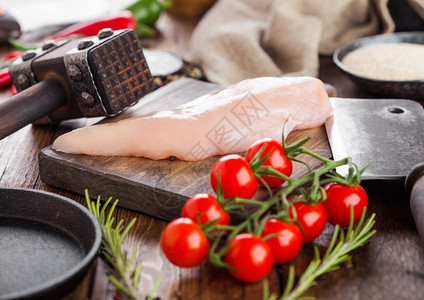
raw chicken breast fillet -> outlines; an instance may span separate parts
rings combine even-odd
[[[106,156],[131,156],[144,157],[157,160],[174,156],[180,160],[195,161],[216,155],[221,155],[246,151],[256,140],[267,137],[281,140],[283,127],[285,137],[293,130],[312,128],[322,125],[333,111],[323,83],[318,79],[310,77],[262,77],[260,78],[248,79],[213,93],[207,94],[169,111],[162,111],[146,116],[129,118],[113,123],[95,125],[77,129],[61,136],[54,142],[53,149],[64,152]]]

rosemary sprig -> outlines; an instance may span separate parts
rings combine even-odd
[[[106,261],[110,274],[108,278],[116,287],[116,288],[130,299],[144,299],[138,287],[140,282],[142,263],[135,265],[135,260],[136,248],[130,257],[128,257],[127,251],[122,249],[121,245],[130,230],[137,220],[134,217],[125,228],[121,219],[114,228],[113,226],[115,219],[113,213],[119,200],[115,200],[106,216],[106,211],[113,197],[110,197],[102,206],[100,202],[100,195],[95,202],[90,200],[89,192],[85,189],[85,198],[87,206],[90,211],[96,218],[102,230],[102,242],[100,250],[101,257]],[[153,299],[152,295],[160,283],[161,278],[157,279],[151,292],[147,297],[148,300]]]
[[[296,286],[294,285],[295,281],[295,269],[293,265],[290,265],[288,275],[286,286],[280,300],[292,300],[301,299],[301,295],[305,292],[312,286],[316,284],[315,280],[320,276],[326,273],[339,269],[341,264],[350,259],[350,252],[364,245],[369,242],[371,236],[375,234],[376,230],[372,230],[375,220],[375,213],[365,221],[365,216],[366,210],[364,209],[360,220],[354,230],[353,223],[353,210],[351,206],[351,222],[346,233],[342,230],[340,230],[338,225],[335,225],[332,239],[322,259],[317,246],[314,247],[315,253],[315,258],[308,266],[299,279]],[[278,299],[276,295],[269,296],[269,285],[265,280],[264,285],[264,299],[269,300],[273,300]]]

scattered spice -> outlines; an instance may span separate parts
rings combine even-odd
[[[154,79],[154,83],[159,87],[163,86],[168,83],[176,80],[182,78],[192,78],[200,80],[206,80],[205,74],[204,73],[201,67],[197,64],[193,62],[184,60],[183,62],[183,66],[179,72],[162,77],[155,77]]]

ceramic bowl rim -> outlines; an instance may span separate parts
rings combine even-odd
[[[381,44],[388,43],[413,43],[417,44],[424,45],[424,31],[413,31],[415,32],[410,32],[388,33],[365,37],[340,47],[335,50],[333,54],[333,60],[336,65],[342,70],[346,73],[350,75],[359,79],[370,81],[377,83],[387,84],[391,83],[406,84],[417,84],[424,83],[424,79],[418,80],[390,80],[378,79],[361,75],[353,71],[346,66],[342,61],[345,56],[355,50],[363,47],[369,45]],[[411,41],[415,38],[422,38],[421,42],[415,42]]]

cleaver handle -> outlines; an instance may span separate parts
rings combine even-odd
[[[46,80],[38,83],[26,89],[9,99],[0,101],[0,140],[27,125],[52,112],[61,106],[66,104],[66,93],[65,89],[57,80],[51,79]]]
[[[424,241],[424,162],[415,166],[406,177],[405,188],[406,186],[406,191],[410,193],[410,205],[413,216],[417,229],[422,241]]]

